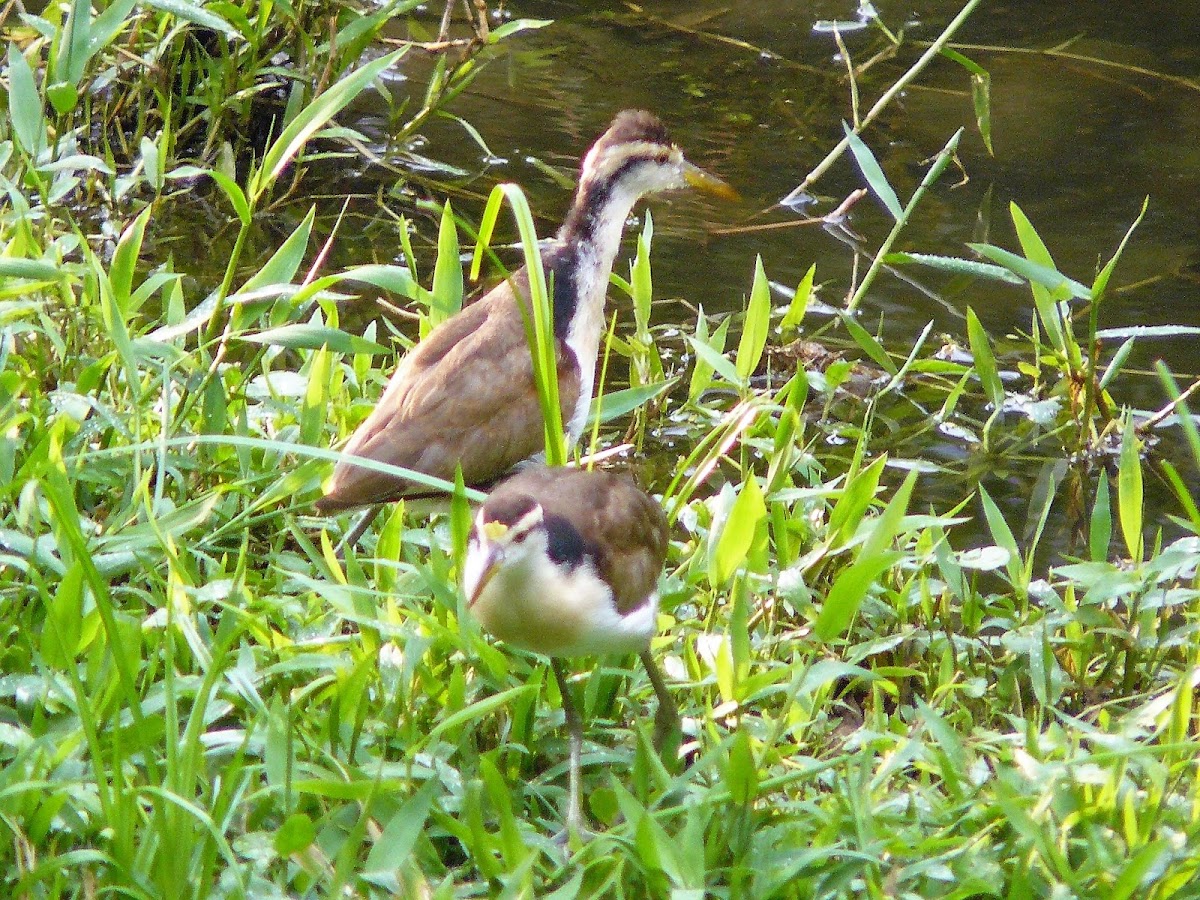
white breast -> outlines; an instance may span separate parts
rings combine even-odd
[[[500,571],[488,582],[472,607],[472,611],[487,630],[496,637],[518,647],[552,656],[568,656],[634,652],[646,649],[655,631],[658,602],[657,594],[653,594],[638,608],[625,615],[617,613],[610,590],[587,561],[567,573],[554,565],[540,548],[527,546],[518,558],[507,560]],[[535,543],[539,538],[531,537],[527,543]]]

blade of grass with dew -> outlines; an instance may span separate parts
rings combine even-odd
[[[941,256],[910,252],[891,252],[884,257],[884,262],[889,265],[915,264],[925,266],[951,275],[1005,282],[1012,284],[1024,284],[1025,280],[1006,267],[963,258]]]

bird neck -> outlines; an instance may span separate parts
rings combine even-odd
[[[553,253],[555,333],[573,350],[580,367],[580,397],[566,424],[566,430],[573,442],[582,432],[591,398],[599,343],[605,328],[604,310],[609,278],[619,247],[625,223],[642,192],[622,182],[619,170],[614,177],[600,180],[582,179],[568,216],[558,234],[558,246]]]
[[[635,204],[643,193],[623,182],[624,168],[605,178],[596,180],[583,178],[574,197],[571,209],[558,234],[559,240],[568,245],[590,248],[591,254],[609,271],[618,250],[625,224]]]

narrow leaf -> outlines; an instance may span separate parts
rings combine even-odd
[[[334,351],[349,354],[362,353],[376,355],[390,353],[388,349],[372,341],[345,332],[338,329],[306,323],[283,326],[254,333],[240,334],[239,339],[249,342],[295,349],[317,350],[325,346]]]
[[[903,210],[896,193],[888,181],[873,153],[846,122],[842,124],[851,150],[867,183],[894,219],[899,220],[903,215]]]
[[[756,258],[755,273],[741,337],[736,356],[736,370],[742,382],[746,382],[756,369],[764,350],[770,322],[770,288],[763,265],[761,255]]]
[[[970,248],[1008,269],[1027,281],[1042,285],[1052,291],[1062,291],[1076,299],[1090,300],[1093,295],[1090,288],[1064,275],[1055,268],[1031,260],[990,244],[969,243]]]
[[[1126,411],[1120,452],[1118,474],[1118,512],[1120,525],[1128,554],[1134,562],[1140,562],[1143,554],[1143,541],[1142,537],[1144,509],[1143,502],[1143,476],[1140,456],[1141,442],[1137,437],[1132,413]]]
[[[980,484],[979,491],[989,529],[996,544],[1010,553],[1007,568],[1008,575],[1015,587],[1023,584],[1023,573],[1020,550],[1013,533],[998,506],[984,487]]]
[[[1102,299],[1106,291],[1108,283],[1117,264],[1134,232],[1143,220],[1148,209],[1149,197],[1147,196],[1144,200],[1138,215],[1123,237],[1116,251],[1098,275],[1094,281],[1091,290],[1093,296],[1097,303]]]
[[[897,366],[877,339],[873,336],[851,315],[843,313],[840,317],[844,326],[858,345],[867,355],[890,375],[895,376],[898,371]]]
[[[32,70],[15,41],[8,46],[9,103],[9,115],[14,135],[18,143],[28,156],[35,158],[46,144],[46,131],[42,99],[38,91]]]
[[[967,313],[967,322],[968,336],[976,372],[989,399],[995,409],[1000,409],[1003,405],[1005,393],[987,335],[973,309],[968,306]]]
[[[1107,474],[1102,470],[1098,481],[1095,501],[1089,525],[1089,548],[1090,558],[1095,562],[1103,562],[1108,559],[1108,553],[1112,530],[1109,483]]]
[[[957,257],[951,257],[909,252],[896,252],[887,254],[884,258],[884,263],[889,265],[920,264],[953,275],[981,278],[1015,284],[1023,284],[1025,280],[1005,267]]]
[[[589,412],[589,425],[598,417],[601,424],[607,423],[639,408],[667,391],[676,383],[677,379],[668,380],[646,384],[607,393],[593,399]]]
[[[114,298],[124,317],[128,317],[133,311],[130,307],[130,299],[132,292],[132,283],[146,228],[153,207],[148,206],[121,234],[110,267],[110,277]]]
[[[799,327],[804,317],[812,292],[815,275],[815,263],[812,263],[797,288],[788,309],[783,318],[780,327],[785,331]]]
[[[204,5],[193,0],[145,0],[147,5],[159,9],[185,21],[190,22],[203,28],[219,31],[227,37],[234,38],[239,37],[236,29],[220,16],[204,8]]]
[[[461,309],[464,291],[464,283],[457,230],[450,204],[448,200],[444,206],[439,228],[438,251],[432,285],[432,303],[429,313],[429,327],[435,327]]]
[[[253,200],[257,199],[295,157],[306,142],[380,75],[395,63],[405,53],[402,49],[372,61],[336,83],[320,95],[294,118],[267,150],[259,169],[252,178],[249,194]]]
[[[726,356],[707,344],[702,343],[689,336],[688,341],[698,357],[697,366],[702,362],[731,384],[741,386],[743,381],[736,367],[730,362]],[[717,334],[721,333],[719,328]]]
[[[431,778],[393,815],[372,847],[363,867],[365,873],[395,873],[405,864],[424,828],[434,799],[442,788],[438,778]]]
[[[745,560],[753,542],[756,528],[766,515],[765,502],[756,478],[750,473],[733,505],[721,532],[710,566],[710,580],[714,587],[722,587],[727,584]]]

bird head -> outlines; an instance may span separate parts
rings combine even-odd
[[[485,503],[476,516],[469,542],[463,573],[463,588],[469,608],[474,606],[493,577],[505,569],[519,567],[537,554],[546,552],[546,524],[542,506],[529,496],[506,497],[503,503]]]
[[[596,184],[619,183],[640,194],[689,187],[696,187],[728,198],[736,196],[728,184],[687,161],[679,147],[672,142],[665,126],[655,115],[643,110],[627,110],[618,114],[610,126],[589,151],[581,166],[581,188],[594,188]]]
[[[576,200],[564,229],[566,233],[592,232],[606,217],[606,211],[613,210],[613,221],[622,226],[627,212],[640,197],[653,192],[693,187],[732,200],[738,196],[728,184],[686,160],[680,148],[672,142],[664,125],[655,115],[642,110],[627,110],[618,114],[610,126],[589,151],[582,162]]]

